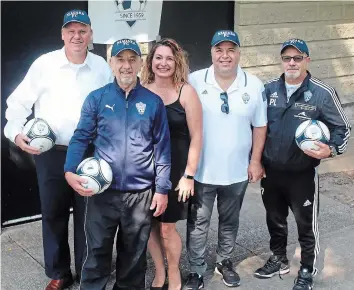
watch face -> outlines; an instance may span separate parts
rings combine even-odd
[[[191,175],[184,174],[183,176],[187,179],[194,179],[194,176],[189,176]]]
[[[331,153],[331,157],[335,157],[337,154],[337,152],[334,146],[330,146]]]

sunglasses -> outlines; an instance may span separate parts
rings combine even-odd
[[[298,55],[296,56],[292,56],[294,57],[288,56],[281,56],[282,61],[286,63],[289,63],[293,58],[294,62],[298,63],[302,62],[305,57],[306,56]]]
[[[228,96],[226,92],[224,92],[220,94],[220,99],[224,102],[221,106],[221,111],[226,114],[229,114],[229,107],[228,100]]]

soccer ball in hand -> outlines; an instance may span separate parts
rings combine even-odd
[[[306,120],[299,125],[296,131],[295,136],[295,140],[297,144],[301,150],[317,150],[320,148],[313,143],[317,141],[327,144],[330,138],[330,133],[328,128],[323,122],[316,120]]]
[[[89,157],[91,158],[84,159],[79,165],[77,169],[77,174],[86,179],[88,183],[83,183],[82,186],[89,189],[92,189],[94,194],[98,194],[103,192],[110,186],[112,181],[113,175],[110,165],[104,160],[99,158],[93,157]]]
[[[40,118],[34,118],[27,122],[23,128],[22,133],[27,136],[30,140],[27,144],[40,150],[41,153],[45,152],[51,149],[55,144],[56,140],[56,136],[54,132],[46,121]]]

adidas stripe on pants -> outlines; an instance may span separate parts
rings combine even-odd
[[[276,255],[286,257],[287,236],[288,234],[287,218],[290,208],[294,214],[298,229],[299,241],[301,248],[301,264],[311,269],[315,272],[315,264],[319,252],[318,213],[319,200],[318,189],[318,177],[316,168],[312,168],[305,171],[298,172],[282,171],[275,171],[270,169],[266,169],[266,178],[261,179],[262,197],[266,212],[266,216],[267,224],[270,235],[270,250]]]

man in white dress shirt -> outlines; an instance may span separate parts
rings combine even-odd
[[[68,241],[68,232],[69,210],[72,205],[74,209],[74,234],[75,266],[76,274],[80,276],[85,245],[85,237],[83,229],[84,207],[84,202],[82,197],[73,191],[64,178],[64,165],[66,157],[66,150],[78,122],[82,105],[85,99],[90,92],[105,85],[113,80],[112,73],[107,63],[103,58],[88,52],[87,48],[92,39],[92,32],[90,19],[85,11],[73,10],[65,14],[62,29],[63,48],[43,55],[36,59],[23,80],[7,100],[8,107],[6,113],[7,124],[4,129],[5,136],[24,151],[34,155],[38,181],[41,204],[44,256],[46,274],[51,280],[45,290],[52,290],[65,289],[74,282],[70,268],[70,253]],[[21,133],[27,118],[31,115],[33,105],[35,117],[42,118],[47,121],[57,135],[56,145],[50,150],[41,154],[37,149],[27,144],[28,138]]]

